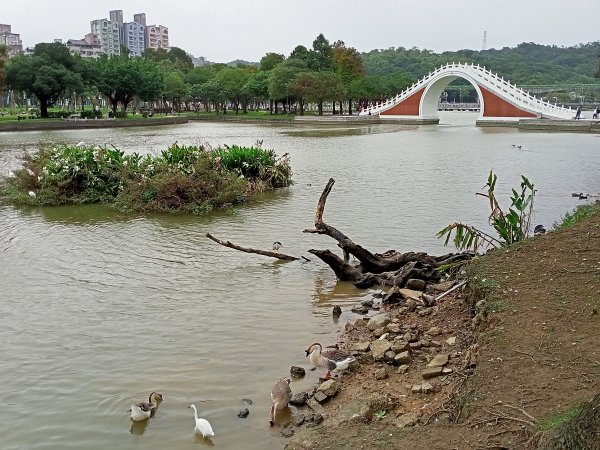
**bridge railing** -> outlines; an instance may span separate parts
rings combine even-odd
[[[419,79],[411,85],[395,96],[387,100],[368,107],[364,110],[362,114],[379,113],[388,109],[405,99],[409,97],[422,88],[433,78],[442,72],[457,69],[464,73],[468,73],[474,80],[479,82],[489,88],[497,94],[512,99],[512,102],[525,109],[531,110],[542,114],[546,114],[568,118],[572,117],[572,110],[540,99],[534,96],[487,69],[483,66],[472,64],[455,63],[453,62],[441,66],[430,72],[421,79]]]

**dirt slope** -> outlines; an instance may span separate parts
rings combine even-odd
[[[470,269],[471,276],[477,276],[470,289],[454,297],[442,300],[427,313],[391,310],[400,334],[410,331],[424,346],[411,350],[411,361],[405,374],[394,367],[385,379],[375,380],[375,372],[388,364],[361,357],[363,363],[354,373],[341,377],[341,394],[325,404],[327,419],[317,427],[299,429],[287,445],[289,449],[497,449],[523,448],[541,430],[550,428],[600,391],[600,224],[600,214],[570,228],[531,239],[508,250],[497,251],[477,260]],[[427,380],[434,387],[431,393],[414,393],[412,387],[424,381],[421,374],[431,359],[440,353],[450,356],[445,367],[453,372]],[[356,341],[375,341],[375,337],[364,328],[352,328],[342,345],[349,349]],[[466,297],[474,304],[484,291],[486,300],[476,308],[483,314],[474,322]],[[446,340],[456,337],[456,343],[451,345]],[[476,367],[472,358],[476,349]]]

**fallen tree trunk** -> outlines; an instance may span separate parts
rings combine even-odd
[[[290,261],[298,260],[301,258],[293,256],[274,251],[261,250],[248,247],[244,247],[234,244],[229,241],[224,241],[217,238],[208,233],[207,232],[206,237],[226,247],[241,251],[243,252],[257,254],[274,258]]]

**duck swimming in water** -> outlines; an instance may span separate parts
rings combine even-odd
[[[160,402],[164,401],[163,400],[163,396],[156,392],[152,392],[149,396],[148,402],[143,402],[137,403],[132,404],[130,409],[131,415],[131,419],[137,422],[145,420],[150,418],[154,416]]]

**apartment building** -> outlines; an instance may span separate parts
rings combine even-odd
[[[71,53],[78,54],[86,58],[96,58],[104,54],[99,36],[88,32],[82,40],[72,39],[67,40],[66,44],[69,49]]]
[[[11,25],[5,24],[0,24],[0,44],[8,46],[9,50],[9,56],[13,56],[19,53],[23,52],[22,39],[21,41],[20,34],[12,33]]]
[[[122,29],[123,35],[123,39],[122,43],[130,50],[130,57],[140,57],[146,48],[146,26],[134,21],[134,22],[124,23]]]
[[[150,25],[146,27],[147,29],[147,36],[148,38],[146,46],[148,48],[156,49],[160,48],[168,50],[169,48],[169,40],[168,27],[160,25]]]
[[[120,55],[120,29],[119,22],[106,19],[99,19],[91,21],[91,34],[95,34],[99,39],[101,44],[101,48],[104,53],[108,55]]]

